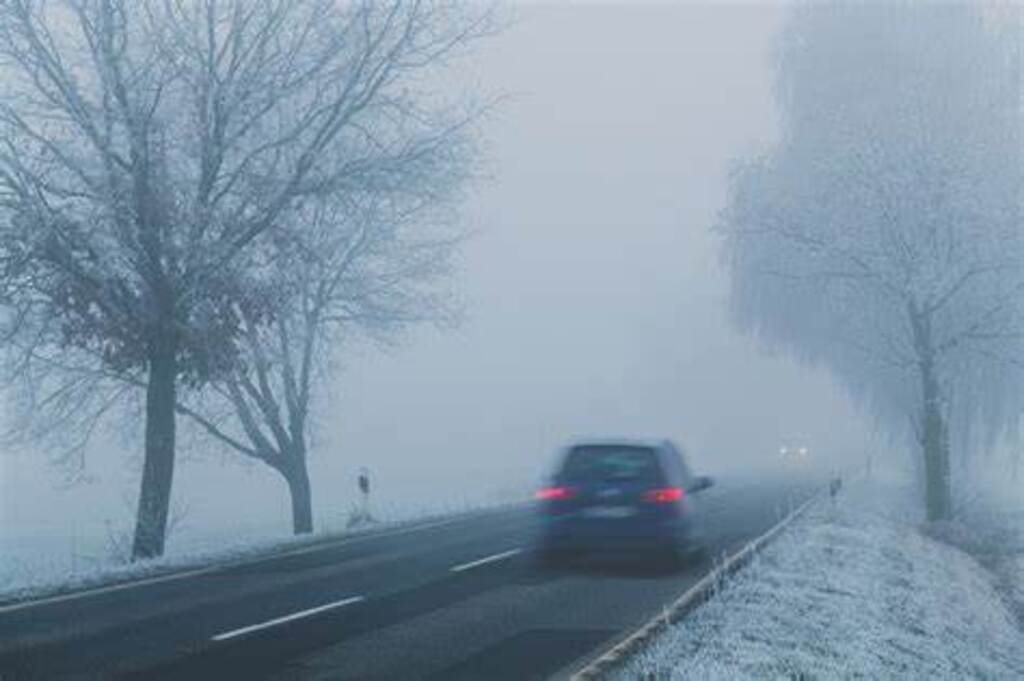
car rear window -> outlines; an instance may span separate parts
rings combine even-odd
[[[655,451],[649,447],[600,445],[574,447],[569,452],[563,464],[559,477],[562,481],[579,483],[616,481],[657,482],[662,476]]]

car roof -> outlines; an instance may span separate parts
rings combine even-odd
[[[661,449],[674,445],[671,440],[664,438],[645,438],[623,437],[592,437],[588,438],[578,438],[568,445],[569,449],[578,447],[597,446],[644,447],[642,448]]]

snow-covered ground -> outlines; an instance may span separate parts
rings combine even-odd
[[[994,571],[1000,578],[1005,596],[1017,616],[1019,622],[1024,626],[1024,549],[1012,555],[1008,555],[994,567]]]
[[[1024,628],[1024,485],[1011,479],[997,482],[986,487],[986,493],[977,495],[965,503],[961,513],[962,519],[945,527],[937,528],[931,532],[945,541],[961,548],[976,558],[995,575],[997,587],[1020,623]]]
[[[835,507],[826,501],[817,503],[739,574],[724,585],[715,598],[668,631],[615,675],[621,679],[763,679],[912,678],[916,679],[963,678],[998,679],[1024,678],[1024,635],[999,584],[1009,579],[1020,594],[1024,572],[993,574],[968,553],[922,534],[914,496],[901,489],[866,483],[849,484]],[[1019,555],[1014,559],[1017,570],[1024,567]]]
[[[172,532],[165,555],[160,559],[130,564],[130,523],[114,526],[109,523],[65,523],[54,533],[33,532],[16,535],[11,532],[0,533],[0,603],[37,597],[182,569],[190,569],[251,558],[314,543],[418,521],[423,521],[482,510],[520,501],[527,496],[506,492],[485,497],[454,499],[446,503],[422,504],[382,504],[372,508],[374,522],[349,525],[354,508],[347,514],[326,514],[316,518],[316,533],[297,537],[282,530],[281,526],[258,522],[223,524],[213,527],[191,526],[186,522]],[[66,532],[66,524],[73,528],[70,535]]]

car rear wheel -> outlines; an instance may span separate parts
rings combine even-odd
[[[683,546],[675,547],[669,551],[668,561],[671,566],[676,569],[685,569],[701,563],[706,559],[707,555],[705,544],[689,544]]]
[[[535,561],[539,566],[547,568],[554,568],[564,566],[572,561],[574,554],[570,551],[549,546],[541,546],[536,549],[534,555]]]

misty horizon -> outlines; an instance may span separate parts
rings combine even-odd
[[[685,447],[697,468],[709,472],[774,467],[782,443],[806,442],[827,466],[878,439],[827,372],[766,350],[731,323],[719,238],[713,231],[733,159],[770,143],[778,132],[772,94],[772,51],[784,10],[776,6],[528,6],[519,7],[507,30],[482,42],[444,81],[455,91],[475,85],[502,101],[478,124],[485,167],[470,189],[460,225],[470,234],[460,254],[453,287],[464,303],[465,319],[456,329],[417,329],[383,349],[362,338],[345,347],[330,399],[317,413],[310,455],[315,517],[340,517],[353,504],[357,470],[369,466],[380,504],[423,508],[527,491],[547,475],[557,448],[582,435],[671,437]],[[68,487],[66,471],[37,451],[8,452],[0,460],[3,533],[68,534],[66,523],[43,518],[46,507],[60,502],[81,525],[129,524],[140,470],[137,441],[112,432],[91,442],[83,481]],[[287,530],[287,488],[271,473],[229,452],[209,453],[183,446],[173,494],[189,526],[258,524]],[[229,484],[232,496],[207,493]]]

